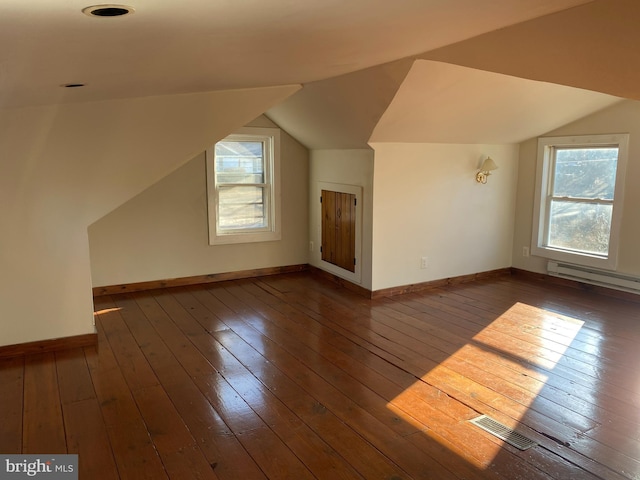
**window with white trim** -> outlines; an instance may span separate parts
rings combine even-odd
[[[628,134],[601,135],[539,138],[538,143],[538,163],[532,245],[532,254],[547,258],[575,264],[614,270],[617,263],[618,240],[622,213],[624,178],[628,146]]]
[[[279,223],[280,209],[279,180],[279,164],[280,130],[275,128],[246,127],[207,148],[206,159],[209,229],[209,244],[220,244],[256,242],[279,240],[281,236]]]

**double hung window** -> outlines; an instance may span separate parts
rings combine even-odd
[[[210,244],[255,242],[280,239],[279,216],[279,130],[270,128],[253,128],[247,127],[223,139],[206,151]]]
[[[627,153],[628,135],[598,135],[592,136],[541,138],[538,142],[538,173],[536,183],[536,200],[534,211],[532,253],[548,258],[588,266],[615,269],[617,258],[617,246],[621,217],[624,176]]]

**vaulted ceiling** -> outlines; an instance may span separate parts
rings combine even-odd
[[[133,14],[115,18],[93,18],[81,13],[89,4],[81,1],[5,0],[0,6],[0,108],[4,108],[294,84],[304,84],[304,89],[267,113],[310,148],[363,148],[372,136],[386,139],[410,117],[415,127],[410,141],[434,141],[416,134],[422,126],[439,119],[444,130],[447,113],[479,117],[485,111],[517,110],[523,88],[531,87],[521,109],[547,104],[568,120],[618,100],[603,94],[640,100],[640,33],[635,27],[640,17],[640,3],[635,0],[472,0],[364,0],[340,1],[242,0],[129,1]],[[524,133],[509,131],[497,136],[502,124],[513,124],[508,115],[493,129],[495,139],[474,130],[467,138],[447,139],[440,135],[435,141],[513,141]],[[485,95],[494,100],[480,108],[469,99]],[[540,86],[533,89],[534,81],[551,82],[565,87]],[[528,85],[504,79],[502,75],[527,79]],[[566,86],[598,92],[572,92]],[[63,88],[70,83],[86,84],[80,88]],[[426,116],[416,111],[417,104],[430,113]],[[493,75],[478,75],[477,70],[488,70]],[[533,130],[547,127],[546,120]]]
[[[371,141],[450,143],[515,143],[544,133],[625,99],[640,100],[640,31],[635,27],[640,18],[640,3],[635,0],[597,0],[496,30],[382,66],[308,85],[294,96],[269,111],[269,115],[286,128],[289,124],[311,148],[364,148]],[[378,92],[374,100],[367,92]]]

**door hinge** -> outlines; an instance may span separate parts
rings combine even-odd
[[[354,258],[353,263],[355,266],[356,264],[356,258]]]
[[[323,197],[321,195],[320,199],[320,203],[324,202],[323,201]]]
[[[354,206],[357,206],[357,199],[354,198]]]
[[[323,248],[321,245],[320,250],[321,254],[323,252]]]

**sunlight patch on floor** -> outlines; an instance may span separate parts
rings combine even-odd
[[[583,321],[521,303],[516,303],[486,327],[474,335],[471,330],[467,343],[422,376],[420,380],[389,402],[386,407],[404,420],[445,445],[458,444],[455,450],[475,466],[483,468],[502,450],[502,441],[496,438],[492,442],[474,426],[465,422],[481,414],[492,416],[499,412],[499,422],[516,431],[520,421],[545,386],[549,376],[539,369],[552,370],[561,360],[583,325]],[[417,366],[424,361],[416,351],[416,359],[408,361]],[[438,339],[434,338],[434,348],[443,343]],[[474,323],[463,321],[467,328]],[[474,445],[473,449],[466,448],[470,444]],[[431,349],[437,355],[442,352]],[[460,319],[451,320],[457,324]]]
[[[121,307],[115,307],[111,308],[108,308],[104,309],[94,312],[94,316],[97,316],[114,312],[117,312],[121,310]]]

